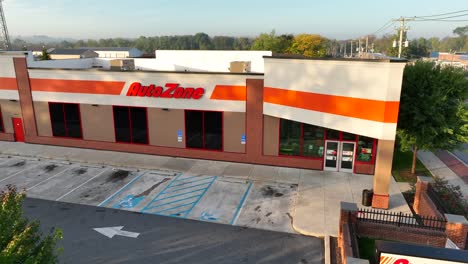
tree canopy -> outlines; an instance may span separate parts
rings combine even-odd
[[[435,65],[431,62],[416,61],[414,64],[410,64],[405,67],[401,94],[397,133],[402,150],[414,149],[414,156],[418,150],[452,149],[458,147],[461,143],[468,142],[468,113],[467,106],[465,102],[468,89],[468,80],[464,77],[464,73],[462,69],[448,66]]]
[[[25,192],[19,192],[13,187],[9,186],[6,190],[0,192],[0,263],[5,264],[13,264],[17,263],[30,264],[48,264],[57,263],[57,254],[61,251],[56,249],[56,244],[62,237],[62,232],[57,229],[53,230],[50,234],[45,236],[40,233],[38,221],[29,221],[23,216],[22,209],[22,203],[25,197]]]

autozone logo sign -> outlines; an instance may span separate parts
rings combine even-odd
[[[189,87],[185,88],[184,87],[180,87],[178,83],[166,83],[164,87],[162,86],[157,86],[153,84],[146,86],[140,85],[142,84],[138,82],[133,82],[130,86],[126,96],[152,97],[159,98],[165,98],[188,99],[193,99],[197,100],[201,98],[205,93],[205,89],[200,87],[196,88]]]

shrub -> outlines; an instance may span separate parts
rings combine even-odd
[[[453,214],[462,215],[468,219],[468,202],[464,198],[459,186],[455,186],[447,183],[449,182],[442,178],[438,177],[434,177],[434,179],[431,185],[434,190],[437,194],[442,205],[448,213]]]

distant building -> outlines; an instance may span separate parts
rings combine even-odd
[[[461,52],[453,53],[443,52],[439,52],[438,57],[438,63],[439,63],[443,65],[451,65],[461,67],[467,70],[468,68],[468,52]]]
[[[95,51],[99,56],[99,58],[137,58],[142,56],[143,52],[136,48],[124,47],[87,47],[87,49]]]
[[[54,60],[63,59],[75,59],[90,58],[94,58],[98,57],[98,53],[92,50],[88,49],[54,49],[50,51],[49,50],[50,58]]]

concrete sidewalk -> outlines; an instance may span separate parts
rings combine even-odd
[[[7,142],[0,142],[0,154],[17,156],[59,160],[89,164],[142,169],[161,169],[188,172],[194,175],[216,175],[220,177],[240,179],[257,183],[268,182],[291,184],[298,184],[297,191],[292,203],[292,208],[287,208],[286,215],[290,218],[293,230],[306,235],[321,236],[338,236],[339,211],[340,201],[353,202],[361,205],[361,194],[363,189],[371,189],[373,179],[372,175],[365,175],[289,168],[215,161],[128,153],[41,145]],[[390,211],[411,212],[397,184],[392,178],[390,193]]]
[[[465,198],[468,199],[468,185],[453,171],[442,161],[433,153],[428,151],[418,151],[418,158],[434,176],[445,178],[449,184],[456,186],[460,186],[460,189]]]

